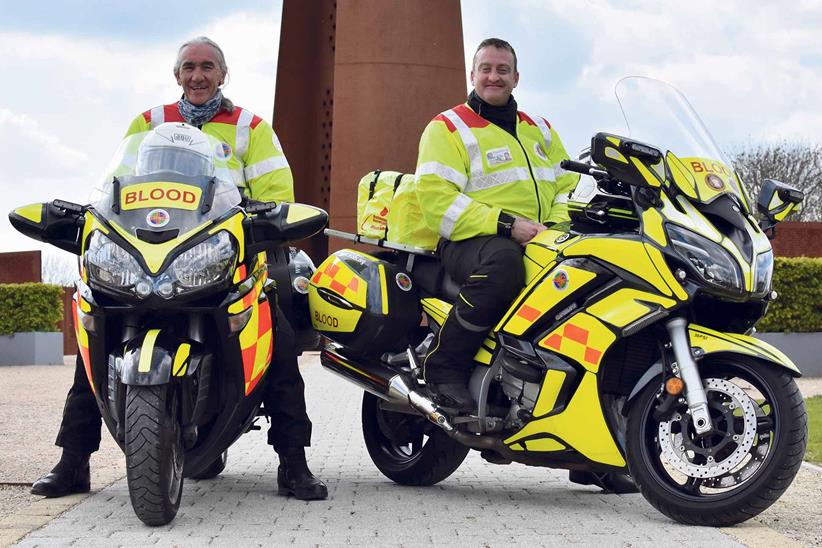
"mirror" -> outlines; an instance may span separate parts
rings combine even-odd
[[[765,179],[762,185],[757,203],[757,209],[766,219],[772,222],[781,222],[789,215],[800,210],[801,204],[804,199],[804,193],[792,186],[781,182],[769,179]]]
[[[660,150],[650,145],[615,135],[604,133],[598,133],[592,138],[591,151],[591,158],[608,172],[610,176],[633,186],[642,187],[660,188],[666,181],[664,156]]]
[[[71,253],[79,255],[81,251],[80,240],[80,228],[83,223],[85,207],[80,205],[58,200],[52,202],[31,204],[14,209],[9,215],[10,222],[14,228],[23,234],[36,240],[46,242]]]
[[[322,209],[302,204],[292,203],[281,203],[272,208],[263,208],[260,212],[245,219],[246,243],[249,253],[255,253],[264,250],[274,244],[280,244],[290,241],[300,240],[315,235],[326,226],[328,219],[327,213]]]

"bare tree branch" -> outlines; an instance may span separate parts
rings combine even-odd
[[[805,193],[801,214],[795,214],[788,220],[801,221],[822,221],[822,145],[785,141],[779,143],[748,144],[737,148],[729,154],[739,175],[749,194],[755,201],[764,179],[774,179],[794,186]]]
[[[42,256],[41,271],[43,282],[64,286],[73,286],[76,280],[80,278],[78,268],[77,256],[65,252],[48,250],[50,251],[44,251]]]

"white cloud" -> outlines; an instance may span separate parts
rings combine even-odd
[[[22,204],[59,198],[82,202],[86,200],[133,117],[156,105],[175,101],[180,93],[172,72],[179,41],[152,42],[91,38],[66,33],[45,35],[19,32],[0,32],[0,74],[15,76],[5,81],[0,112],[0,147],[11,160],[0,174],[0,188],[8,209]],[[272,115],[279,33],[280,9],[276,7],[263,11],[238,11],[217,16],[200,28],[193,28],[189,37],[208,35],[224,48],[232,78],[225,93],[239,104],[270,120]],[[43,248],[41,244],[17,234],[4,220],[0,225],[0,239],[3,249]]]
[[[87,161],[88,157],[85,153],[61,142],[55,135],[44,130],[38,122],[25,114],[17,114],[5,108],[0,108],[0,142],[5,145],[4,149],[9,150],[12,145],[34,150],[42,161],[35,164],[40,168],[44,167],[71,169],[79,168]],[[21,158],[17,155],[14,162],[21,162]],[[52,164],[56,162],[56,167]]]
[[[817,124],[798,122],[819,112],[818,92],[822,87],[822,40],[817,37],[822,22],[822,3],[811,0],[789,3],[753,3],[735,0],[718,3],[708,0],[675,3],[652,0],[621,1],[522,0],[492,3],[498,13],[495,22],[520,52],[537,52],[554,67],[565,66],[569,75],[562,81],[544,67],[529,67],[531,72],[523,75],[517,95],[521,99],[542,95],[547,110],[566,109],[577,115],[583,125],[592,125],[588,113],[601,111],[593,102],[613,103],[613,85],[622,75],[639,74],[666,80],[683,91],[706,121],[719,142],[732,143],[748,137],[759,139],[803,138],[820,140]],[[472,22],[489,17],[483,9],[475,10],[475,1],[464,7],[464,17]]]

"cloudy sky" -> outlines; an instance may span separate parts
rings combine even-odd
[[[822,0],[794,0],[790,2],[692,0],[685,2],[650,0],[463,0],[462,9],[467,60],[482,37],[497,36],[508,39],[517,48],[521,80],[515,94],[523,110],[544,114],[558,128],[572,155],[599,129],[621,129],[612,91],[614,82],[626,74],[648,75],[668,81],[684,92],[723,147],[732,148],[752,142],[787,139],[822,142],[822,42],[817,34],[822,25]],[[231,3],[223,0],[115,2],[84,0],[43,0],[39,2],[6,2],[0,22],[0,150],[5,151],[0,187],[4,212],[21,204],[58,198],[84,202],[133,116],[152,106],[172,101],[179,93],[171,72],[177,45],[188,38],[205,33],[223,46],[233,75],[225,93],[256,113],[270,117],[273,105],[282,1],[246,0]],[[36,248],[38,244],[14,232],[4,215],[0,224],[0,252]]]

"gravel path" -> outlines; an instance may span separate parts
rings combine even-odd
[[[0,448],[0,545],[12,538],[13,531],[36,529],[85,498],[81,496],[47,501],[28,493],[28,485],[50,470],[59,457],[59,451],[53,444],[59,424],[66,393],[72,380],[74,357],[63,366],[34,366],[0,367]],[[805,546],[822,546],[822,521],[818,512],[822,505],[822,468],[805,466],[783,497],[754,521],[773,529]],[[92,458],[92,490],[96,491],[124,476],[123,454],[105,431],[102,446]],[[799,380],[800,389],[805,397],[822,395],[822,378]],[[744,528],[737,527],[724,531],[752,546],[751,537],[742,535]],[[24,522],[21,516],[35,513],[45,516],[37,522]],[[323,440],[317,438],[315,445],[320,446]]]

